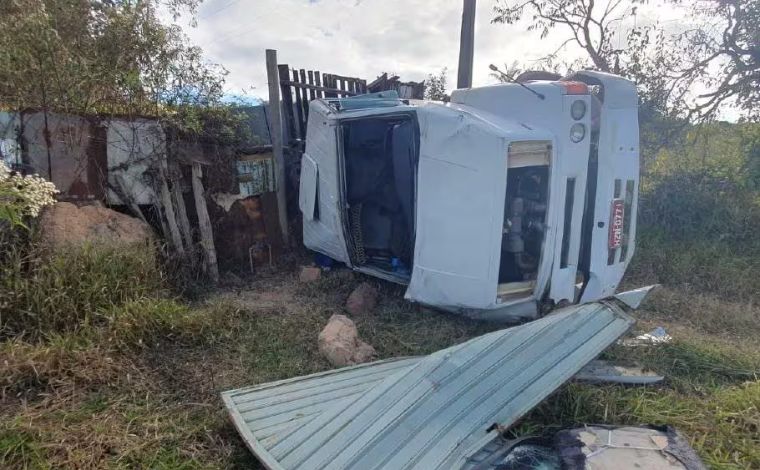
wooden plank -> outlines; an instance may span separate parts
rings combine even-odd
[[[323,84],[325,93],[325,97],[329,98],[333,98],[338,95],[333,91],[333,82],[332,75],[325,73],[323,76]]]
[[[318,70],[314,72],[315,78],[315,83],[314,83],[317,87],[321,87],[322,83],[321,82],[321,74]],[[316,90],[317,98],[324,98],[324,92],[321,90],[318,89]]]
[[[308,93],[314,92],[305,88],[302,91],[302,101],[304,121],[304,126],[302,130],[302,139],[305,140],[306,134],[306,126],[308,121],[308,117],[309,99]],[[305,85],[307,85],[306,73],[304,69],[300,69],[300,82]]]
[[[310,70],[307,72],[308,76],[308,84],[310,85],[314,85],[314,72]],[[309,88],[309,94],[310,100],[313,100],[317,98],[316,94],[313,88]]]
[[[296,134],[292,92],[292,87],[288,84],[290,81],[290,70],[288,64],[282,64],[277,66],[278,70],[278,81],[279,81],[282,94],[282,107],[283,121],[288,130],[288,134],[290,138],[294,138]]]
[[[267,241],[272,249],[273,258],[276,259],[283,253],[283,244],[280,236],[281,230],[280,222],[278,216],[278,209],[279,205],[276,194],[270,192],[266,192],[260,195],[261,209],[264,225],[267,236]]]
[[[337,85],[336,88],[341,91],[341,92],[345,90],[345,79],[343,78],[337,78],[336,81],[337,81]],[[344,93],[340,93],[339,96],[341,97],[345,97],[345,95]]]
[[[337,79],[350,80],[355,80],[360,79],[357,77],[352,77],[339,75],[335,74],[330,74]]]
[[[283,138],[281,112],[279,95],[280,87],[280,81],[277,64],[277,56],[275,50],[267,50],[266,54],[269,89],[270,114],[271,114],[270,124],[272,131],[272,142],[275,165],[275,178],[279,219],[283,242],[287,247],[289,236],[287,217],[286,188],[286,171],[283,144]],[[285,103],[286,107],[290,104]],[[288,109],[292,110],[292,106]]]
[[[185,253],[185,248],[177,221],[170,191],[168,184],[168,167],[166,154],[162,152],[158,155],[159,161],[159,175],[160,197],[161,203],[169,232],[171,238],[172,244],[179,255],[183,256]]]
[[[213,236],[213,231],[206,204],[205,193],[202,182],[202,169],[200,163],[192,162],[192,185],[198,219],[201,238],[201,246],[204,252],[205,265],[206,271],[212,282],[217,283],[219,279],[218,267],[216,253]]]
[[[303,111],[303,101],[301,95],[302,91],[303,91],[297,70],[293,68],[293,76],[295,81],[294,86],[296,113],[298,128],[297,134],[293,137],[297,139],[303,140],[305,135],[305,121]]]
[[[284,81],[283,83],[294,88],[299,89],[312,89],[324,92],[325,97],[336,97],[338,93],[349,95],[353,95],[354,93],[341,90],[337,88],[333,87],[329,87],[324,84],[321,86],[299,83],[301,82],[289,81]]]
[[[179,222],[179,227],[185,244],[188,248],[192,246],[193,242],[191,228],[188,216],[182,188],[182,172],[175,158],[169,164],[169,177],[172,183],[171,187],[173,199],[177,209],[177,215]]]

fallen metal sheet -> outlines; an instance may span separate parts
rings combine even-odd
[[[664,381],[664,376],[659,375],[650,370],[646,370],[639,366],[630,366],[618,364],[603,360],[594,360],[589,363],[580,370],[574,377],[575,380],[594,383],[615,383],[633,385],[648,385],[658,383]]]
[[[631,327],[634,321],[615,303],[595,303],[564,309],[531,323],[491,333],[422,358],[413,358],[369,364],[224,393],[223,398],[236,426],[251,450],[270,469],[411,469],[462,468],[467,466],[468,459],[494,437],[487,430],[494,424],[509,426],[570,378]]]

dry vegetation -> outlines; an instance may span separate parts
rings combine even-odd
[[[3,339],[0,343],[0,468],[259,468],[231,425],[219,399],[219,391],[324,370],[330,366],[318,355],[316,335],[333,313],[342,313],[346,297],[364,277],[344,270],[330,272],[315,284],[298,283],[296,266],[258,275],[192,302],[171,295],[162,282],[159,268],[147,262],[152,247],[136,246],[129,250],[88,249],[59,253],[53,260],[28,259],[12,282],[6,262],[5,283],[15,282],[21,295],[2,297]],[[516,425],[515,434],[546,433],[563,426],[585,423],[649,423],[674,425],[684,432],[709,466],[717,468],[760,468],[760,347],[755,340],[760,332],[760,310],[753,303],[755,277],[731,292],[685,281],[699,279],[714,283],[709,276],[686,274],[699,266],[692,261],[676,260],[669,264],[671,280],[639,312],[639,331],[663,324],[676,339],[673,343],[652,348],[613,347],[606,356],[633,359],[669,377],[664,385],[646,388],[574,384],[566,385]],[[465,340],[495,327],[421,309],[403,301],[401,287],[371,280],[382,292],[376,313],[354,318],[363,337],[384,357],[424,354]],[[652,275],[658,253],[645,252],[637,260],[627,284],[639,285]],[[59,306],[39,300],[56,294]],[[98,282],[68,282],[76,276]],[[54,321],[60,308],[67,321]],[[115,262],[133,269],[114,269]],[[33,319],[25,331],[18,328]]]

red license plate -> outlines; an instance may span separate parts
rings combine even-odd
[[[621,246],[623,237],[625,204],[623,199],[614,199],[611,205],[611,209],[608,244],[609,249],[616,249]]]

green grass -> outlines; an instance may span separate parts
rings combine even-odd
[[[118,261],[120,253],[89,254],[75,268],[104,273],[99,286],[123,286],[126,281],[138,283],[125,292],[94,295],[84,284],[43,292],[64,293],[59,298],[70,326],[48,321],[23,328],[0,343],[0,468],[146,468],[179,469],[260,467],[240,440],[220,402],[219,391],[320,371],[330,367],[317,350],[317,335],[332,314],[343,313],[345,300],[360,281],[372,282],[380,291],[380,301],[374,313],[353,317],[363,338],[377,349],[380,358],[426,354],[492,330],[495,326],[418,308],[402,300],[403,288],[344,271],[331,272],[315,283],[300,284],[294,271],[257,276],[244,288],[226,291],[193,303],[165,296],[157,269],[131,259],[131,271],[99,271],[94,259]],[[655,347],[613,347],[605,353],[606,358],[634,361],[667,377],[665,384],[646,388],[573,384],[564,386],[519,422],[514,434],[545,434],[562,427],[590,423],[625,424],[670,424],[682,431],[705,461],[714,468],[760,468],[760,347],[755,341],[760,332],[760,316],[750,300],[727,301],[719,284],[695,297],[690,285],[674,281],[656,293],[638,313],[640,331],[662,324],[675,338],[672,343]],[[676,260],[678,279],[686,279],[683,265],[704,271],[708,268]],[[663,259],[662,255],[649,253],[643,259]],[[66,300],[66,295],[80,296],[87,301]],[[58,263],[53,271],[60,274],[66,267]],[[24,302],[46,303],[23,296]],[[39,281],[26,280],[24,289]],[[40,310],[54,316],[56,309]],[[41,286],[59,286],[46,280]],[[74,304],[83,311],[69,312]]]
[[[526,416],[513,432],[518,435],[533,434],[543,434],[563,427],[602,423],[626,425],[656,424],[674,426],[686,435],[705,463],[712,468],[757,468],[760,463],[760,434],[757,427],[760,422],[760,382],[751,382],[716,389],[705,395],[683,394],[668,388],[645,388],[572,384],[563,388]]]
[[[658,283],[687,291],[692,295],[710,295],[726,301],[748,303],[756,301],[760,289],[760,246],[757,241],[741,243],[730,243],[726,241],[703,239],[673,239],[657,228],[640,228],[637,237],[637,246],[634,258],[627,274],[628,281],[636,285]]]
[[[47,253],[33,245],[21,247],[7,244],[1,246],[3,252],[0,258],[0,337],[28,335],[34,337],[52,333],[69,332],[92,325],[101,311],[131,300],[152,295],[163,286],[163,277],[156,260],[155,248],[151,245],[141,244],[126,246],[90,245]]]

